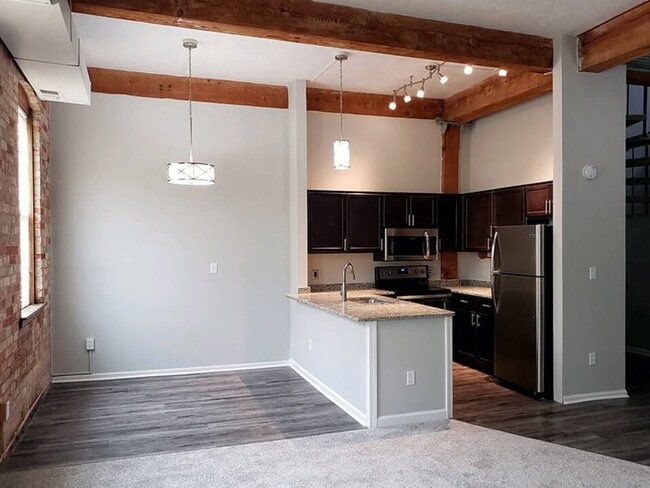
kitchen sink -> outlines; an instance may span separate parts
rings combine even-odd
[[[353,298],[348,298],[348,301],[356,303],[367,304],[386,304],[390,303],[390,302],[376,298],[377,297],[351,297]]]

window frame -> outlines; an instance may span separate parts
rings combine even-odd
[[[36,269],[35,248],[35,228],[34,209],[35,205],[34,176],[34,129],[33,112],[30,107],[29,100],[21,86],[19,92],[19,100],[17,113],[17,117],[24,117],[26,122],[28,157],[28,167],[27,174],[29,185],[29,209],[27,217],[27,221],[29,234],[29,281],[28,300],[24,300],[24,292],[22,284],[22,265],[23,261],[21,236],[19,231],[19,253],[21,265],[20,268],[21,275],[20,286],[20,302],[22,311],[35,304],[36,278],[35,267]],[[24,217],[20,208],[21,195],[20,172],[20,168],[18,168],[18,178],[19,226]],[[17,165],[21,164],[20,148],[17,146]],[[20,126],[17,119],[17,141],[20,136],[19,132]]]

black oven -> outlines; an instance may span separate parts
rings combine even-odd
[[[439,244],[438,237],[438,229],[390,228],[389,228],[385,230],[385,253],[384,257],[386,261],[422,261],[438,259]]]

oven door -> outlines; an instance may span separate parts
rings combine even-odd
[[[385,229],[385,261],[422,261],[438,259],[438,247],[439,245],[437,229]]]
[[[397,296],[398,299],[420,304],[433,307],[447,310],[451,309],[452,294],[439,294],[437,295],[430,295],[408,296]]]

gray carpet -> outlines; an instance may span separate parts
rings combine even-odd
[[[100,487],[352,487],[394,488],[400,487],[650,487],[650,468],[620,460],[453,421],[447,430],[423,425],[399,428],[356,431],[296,439],[153,456],[117,460],[77,466],[51,468],[0,475],[0,486],[25,488]]]

